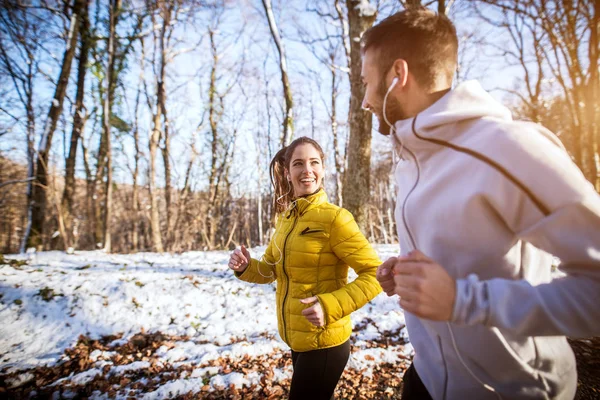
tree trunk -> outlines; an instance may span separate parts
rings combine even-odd
[[[192,154],[186,170],[184,185],[180,193],[180,197],[178,203],[178,207],[174,226],[178,227],[173,234],[173,238],[171,241],[174,248],[178,250],[181,249],[180,239],[181,235],[180,221],[185,211],[187,204],[189,195],[191,190],[190,187],[190,181],[192,170],[197,156],[197,152],[192,145]]]
[[[96,162],[96,169],[94,175],[94,179],[91,188],[92,214],[90,218],[95,246],[104,243],[103,233],[104,234],[101,205],[99,199],[99,190],[101,187],[102,180],[104,173],[107,157],[107,141],[104,128],[102,132],[99,145]],[[107,96],[106,92],[103,96]]]
[[[348,165],[345,175],[343,190],[344,207],[348,209],[354,216],[358,224],[364,232],[367,227],[367,212],[369,200],[370,188],[371,130],[372,126],[371,114],[362,109],[362,102],[365,92],[361,79],[361,71],[362,63],[360,51],[360,39],[362,35],[375,21],[376,15],[362,15],[356,7],[359,1],[353,0],[347,0],[351,53],[350,78],[351,90],[349,114],[350,132],[348,143]]]
[[[28,66],[26,100],[27,128],[27,163],[28,167],[27,172],[27,177],[29,180],[27,186],[27,226],[20,247],[20,252],[23,253],[27,250],[27,241],[31,231],[32,225],[33,184],[34,184],[33,180],[35,177],[35,149],[34,145],[35,131],[35,116],[33,106],[33,62],[30,62]]]
[[[266,13],[271,33],[280,57],[280,67],[285,103],[285,112],[283,124],[283,131],[281,139],[281,146],[286,146],[291,142],[293,135],[293,101],[291,89],[288,76],[287,65],[285,50],[272,10],[271,0],[262,0],[263,5]]]
[[[216,182],[218,155],[217,153],[218,145],[218,118],[216,84],[216,78],[218,62],[218,54],[214,37],[214,32],[211,28],[209,31],[209,37],[211,46],[212,62],[209,91],[209,114],[211,153],[211,162],[209,180],[209,197],[205,227],[207,244],[210,250],[215,247],[216,228],[215,224],[216,220],[213,215],[215,211],[215,205],[213,201],[217,196],[217,187]]]
[[[149,188],[151,204],[151,229],[153,246],[153,250],[159,252],[164,252],[160,228],[160,219],[158,207],[157,189],[155,185],[155,177],[156,173],[155,169],[156,157],[156,153],[161,134],[160,129],[160,123],[161,113],[158,108],[154,117],[154,127],[151,135],[150,142],[149,184]]]
[[[336,110],[338,93],[337,92],[337,72],[335,66],[335,52],[330,55],[331,66],[330,66],[332,82],[331,103],[331,115],[330,117],[333,141],[334,156],[336,184],[336,204],[341,207],[343,206],[343,170],[342,157],[339,150],[338,129],[337,114]]]
[[[590,22],[589,57],[590,61],[590,65],[589,69],[590,73],[588,88],[589,97],[586,103],[586,110],[591,129],[591,149],[593,157],[593,174],[591,181],[594,185],[597,191],[600,192],[600,96],[600,79],[599,75],[600,43],[599,35],[600,25],[600,1],[595,1]]]
[[[165,191],[166,213],[166,223],[167,231],[166,233],[167,247],[170,247],[169,240],[171,233],[172,212],[171,189],[171,167],[169,158],[170,156],[170,146],[169,123],[166,105],[166,99],[165,78],[166,66],[168,62],[167,47],[165,40],[167,33],[167,29],[171,30],[171,19],[173,8],[173,3],[167,2],[162,3],[163,17],[163,31],[160,40],[160,76],[162,93],[160,97],[162,100],[160,106],[162,107],[163,127],[163,145],[162,149],[163,161],[165,172]]]
[[[75,168],[77,152],[81,135],[84,128],[86,119],[85,114],[84,100],[85,90],[85,80],[89,48],[89,31],[90,29],[88,15],[89,0],[86,0],[82,12],[82,18],[80,36],[80,51],[78,65],[77,87],[75,109],[69,153],[66,160],[65,175],[65,183],[62,200],[62,208],[65,226],[67,247],[75,247],[75,240],[73,230],[73,198],[76,186],[75,175]]]
[[[168,120],[165,106],[163,101],[163,117],[165,122],[164,125],[164,141],[162,149],[163,160],[165,172],[165,192],[166,214],[166,225],[167,229],[166,234],[167,248],[170,248],[170,240],[172,233],[172,228],[171,224],[172,220],[172,216],[171,185],[171,169],[169,157],[170,157],[170,144]],[[163,96],[164,99],[167,96]]]
[[[94,202],[93,198],[94,194],[94,175],[90,166],[88,152],[86,148],[83,140],[81,140],[81,143],[84,168],[86,173],[86,209],[88,216],[89,231],[93,232],[94,224],[93,226],[94,218],[93,220],[94,212]],[[95,242],[92,248],[95,249]]]
[[[138,87],[135,104],[135,110],[133,136],[135,149],[134,164],[134,169],[132,178],[133,182],[132,195],[132,202],[131,206],[133,211],[132,238],[133,251],[139,251],[139,226],[140,212],[138,179],[139,171],[139,162],[141,153],[139,143],[139,134],[138,113],[140,97],[140,88]]]
[[[68,84],[72,62],[75,52],[81,15],[81,11],[83,7],[84,0],[74,0],[73,11],[65,50],[62,65],[55,92],[39,145],[36,166],[36,182],[32,185],[31,208],[31,227],[25,240],[27,247],[34,247],[41,250],[43,243],[43,235],[44,221],[46,213],[47,199],[46,189],[48,184],[48,164],[53,135],[59,118],[62,112],[62,107],[64,98]]]
[[[164,126],[166,126],[166,115],[163,114],[166,109],[165,89],[164,85],[166,62],[166,46],[165,39],[170,23],[171,9],[167,2],[162,2],[160,5],[162,21],[162,26],[159,35],[159,45],[160,53],[159,70],[157,80],[156,105],[156,112],[154,118],[154,126],[150,142],[150,178],[149,182],[151,202],[151,225],[154,251],[163,252],[164,250],[160,226],[160,219],[158,205],[157,190],[155,185],[156,171],[156,151],[158,150],[160,141],[164,136]],[[163,119],[165,119],[165,123],[163,125]],[[164,165],[168,168],[168,164]]]
[[[121,5],[121,0],[110,0],[109,21],[108,63],[107,72],[106,94],[104,101],[104,108],[103,129],[105,133],[107,154],[107,176],[105,194],[104,237],[104,248],[105,252],[110,253],[112,249],[111,236],[112,200],[112,165],[111,124],[112,106],[116,83],[115,71],[116,49],[116,28],[118,15]]]

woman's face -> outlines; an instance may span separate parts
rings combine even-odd
[[[313,145],[305,143],[297,146],[293,152],[289,166],[288,174],[291,181],[295,197],[311,194],[317,191],[321,186],[324,172],[322,159],[318,151]]]

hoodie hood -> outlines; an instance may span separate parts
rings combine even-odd
[[[395,125],[396,137],[408,148],[415,150],[432,145],[417,138],[412,130],[417,130],[419,136],[447,141],[451,140],[462,131],[458,129],[452,129],[452,125],[483,117],[511,121],[512,117],[510,110],[495,100],[490,94],[485,91],[477,81],[467,81],[460,84],[441,98],[436,102],[413,118],[397,121]]]

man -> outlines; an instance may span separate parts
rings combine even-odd
[[[378,280],[388,295],[398,294],[406,316],[408,332],[415,351],[414,362],[404,376],[403,399],[573,399],[577,387],[575,358],[564,336],[581,337],[600,335],[600,198],[568,156],[556,136],[538,124],[513,121],[509,110],[498,103],[475,82],[466,82],[451,89],[457,65],[457,38],[455,28],[447,17],[422,9],[399,12],[367,31],[363,37],[363,80],[367,90],[362,106],[378,116],[381,133],[393,135],[401,160],[396,167],[398,194],[395,214],[402,256],[391,258],[379,267]],[[553,280],[551,275],[552,254],[560,258],[563,276]]]

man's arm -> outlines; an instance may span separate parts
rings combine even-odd
[[[559,257],[562,261],[560,269],[567,275],[535,286],[524,280],[493,279],[480,282],[475,275],[457,281],[456,286],[457,291],[452,321],[457,323],[470,324],[482,323],[522,335],[532,336],[551,335],[567,335],[573,337],[594,336],[600,334],[600,198],[595,194],[578,203],[555,211],[537,224],[521,234],[522,239],[545,251]]]
[[[515,234],[515,240],[520,239],[562,259],[561,269],[566,275],[549,282],[535,285],[525,280],[498,279],[480,280],[476,274],[454,281],[441,265],[419,253],[399,258],[395,264],[395,292],[400,295],[403,308],[419,317],[468,325],[480,324],[496,327],[514,334],[526,336],[565,335],[576,337],[600,335],[600,197],[562,148],[554,144],[549,132],[533,125],[518,124],[519,132],[514,127],[496,138],[492,152],[488,142],[486,155],[510,174],[513,180],[492,178],[486,200],[496,213]]]
[[[525,280],[493,279],[481,282],[475,274],[457,281],[452,321],[456,323],[493,326],[521,335],[567,335],[575,337],[600,335],[600,197],[565,151],[557,145],[551,133],[537,125],[519,124],[519,131],[513,127],[506,132],[505,139],[494,142],[494,151],[488,153],[520,183],[522,188],[507,179],[497,182],[487,200],[517,237],[561,259],[560,269],[567,275],[547,283],[533,285]]]

